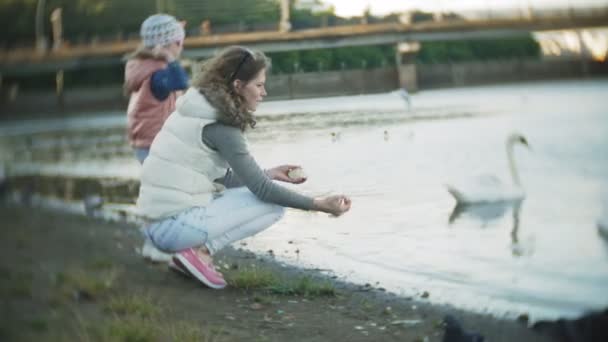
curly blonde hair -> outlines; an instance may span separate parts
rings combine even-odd
[[[239,128],[243,131],[248,127],[253,128],[256,124],[254,116],[246,107],[244,98],[235,91],[233,81],[237,79],[246,84],[257,76],[260,71],[269,69],[271,65],[270,59],[263,53],[239,46],[231,46],[222,50],[214,57],[204,62],[199,73],[192,82],[192,86],[200,91],[210,103],[218,111],[219,121],[225,124]]]

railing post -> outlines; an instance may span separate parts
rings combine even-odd
[[[287,75],[288,79],[288,93],[289,99],[294,99],[293,78],[295,74],[289,74]]]
[[[38,53],[43,54],[46,52],[47,45],[47,41],[44,35],[44,16],[45,4],[46,0],[38,0],[37,4],[36,13],[35,23],[36,43],[36,49]]]
[[[56,72],[56,90],[57,102],[60,109],[63,109],[65,104],[64,99],[64,71],[61,69]]]
[[[414,92],[418,90],[417,75],[417,71],[415,62],[415,58],[420,48],[420,42],[406,42],[397,44],[395,56],[399,87],[404,89],[410,92]]]
[[[280,4],[281,6],[281,15],[279,25],[279,31],[282,32],[288,32],[291,30],[290,15],[290,1],[288,0],[281,0]]]
[[[53,45],[53,50],[57,50],[61,48],[62,42],[62,8],[55,8],[51,14],[50,19],[52,27]]]

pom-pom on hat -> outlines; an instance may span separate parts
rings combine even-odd
[[[174,42],[183,40],[185,36],[184,28],[173,16],[165,14],[156,14],[149,17],[142,23],[140,33],[144,47],[154,47],[158,45],[163,46]]]

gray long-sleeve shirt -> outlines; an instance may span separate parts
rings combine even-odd
[[[240,129],[235,127],[229,126],[219,123],[213,123],[204,127],[202,134],[202,140],[207,146],[216,151],[226,160],[230,168],[224,177],[218,181],[228,188],[234,187],[245,186],[261,200],[283,206],[307,210],[313,209],[313,199],[290,190],[272,181],[260,167],[249,152],[246,141]]]

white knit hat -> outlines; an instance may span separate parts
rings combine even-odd
[[[163,46],[175,42],[183,40],[185,36],[184,28],[173,16],[165,14],[156,14],[149,17],[142,23],[140,33],[143,43],[145,47],[154,47],[158,45]]]

